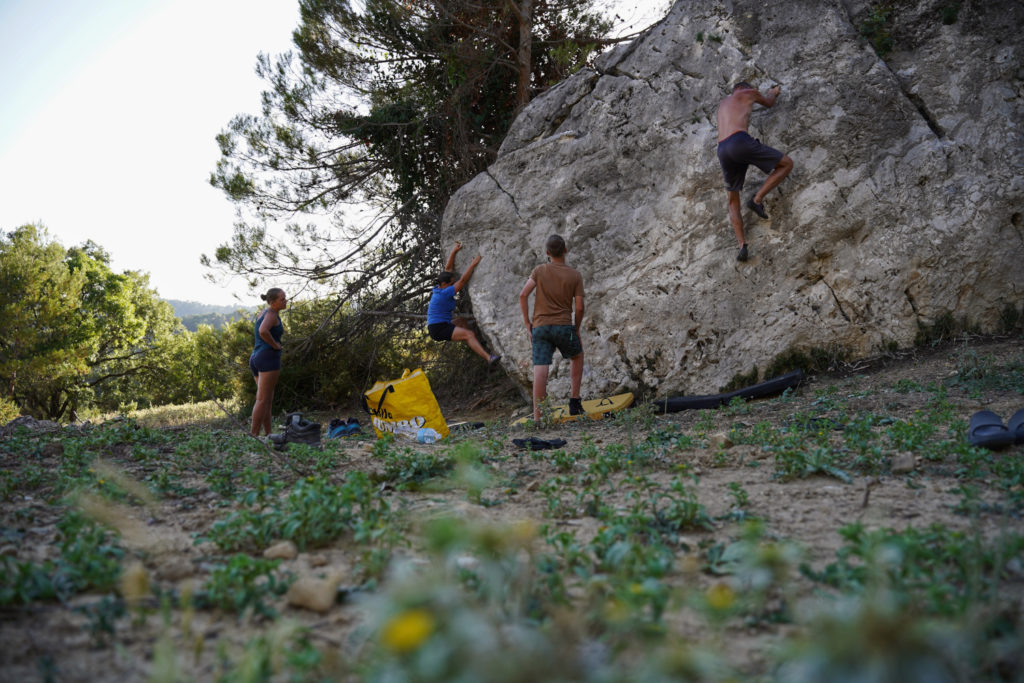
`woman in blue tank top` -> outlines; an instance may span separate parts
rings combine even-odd
[[[278,380],[281,367],[282,339],[284,329],[278,313],[287,307],[287,299],[284,291],[278,288],[272,288],[260,297],[267,303],[267,307],[256,319],[254,325],[254,348],[249,360],[249,366],[257,385],[257,392],[252,414],[251,431],[252,436],[259,436],[261,428],[270,436],[272,423],[272,404],[274,389]]]

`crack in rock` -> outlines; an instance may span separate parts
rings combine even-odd
[[[706,76],[697,72],[691,71],[682,66],[678,60],[671,63],[675,68],[677,72],[685,76],[694,79],[703,80]]]
[[[622,52],[621,56],[618,57],[615,62],[611,64],[606,68],[601,64],[601,60],[595,63],[593,68],[601,75],[614,70],[634,53],[649,36],[652,30],[666,20],[667,16],[656,24],[651,26],[629,44]],[[607,57],[611,59],[613,55]]]
[[[920,315],[917,307],[913,297],[910,292],[909,287],[904,290],[904,293],[908,302],[911,307],[913,312],[916,319],[920,320]]]
[[[848,323],[852,321],[845,311],[839,299],[831,285],[827,281],[823,276],[820,281],[824,283],[829,290],[832,295],[841,315]]]
[[[517,217],[522,222],[524,222],[517,203],[515,197],[503,187],[503,186],[491,172],[488,168],[484,171],[487,175],[495,184],[502,193],[509,197]]]
[[[918,94],[910,92],[904,86],[902,82],[897,78],[902,91],[905,96],[916,108],[936,137],[943,140],[946,136],[945,131],[934,116],[927,107],[923,98]]]
[[[626,77],[631,80],[643,82],[653,91],[657,92],[657,90],[648,78],[632,74],[616,67],[603,74],[605,75]]]
[[[890,74],[904,96],[915,108],[933,133],[938,139],[945,139],[947,133],[938,122],[927,106],[924,100],[919,94],[911,92],[909,88],[898,75],[893,71],[888,62],[876,54],[877,59]],[[846,7],[845,19],[855,34],[860,34],[851,17],[849,7]]]
[[[560,126],[572,115],[575,108],[579,103],[592,94],[600,77],[599,73],[595,72],[593,76],[587,79],[585,84],[586,90],[579,95],[574,101],[565,103],[561,110],[553,116],[546,131],[545,137],[549,136],[555,133]]]

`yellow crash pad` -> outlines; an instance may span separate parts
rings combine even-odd
[[[582,401],[583,415],[569,415],[569,405],[560,405],[552,408],[552,421],[557,423],[570,421],[585,417],[596,420],[604,418],[607,414],[628,408],[634,401],[634,395],[630,392],[607,397]],[[525,417],[515,421],[511,425],[523,425],[533,417]]]

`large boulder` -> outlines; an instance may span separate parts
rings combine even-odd
[[[822,352],[858,357],[913,344],[920,330],[952,317],[983,330],[995,330],[1004,312],[1024,302],[1024,158],[1022,102],[1024,4],[1014,0],[963,3],[954,18],[944,0],[901,1],[888,16],[864,2],[832,0],[686,0],[634,42],[618,47],[529,104],[515,121],[494,163],[455,194],[444,215],[443,234],[484,255],[469,288],[476,319],[491,346],[525,387],[532,380],[529,341],[521,321],[517,297],[551,233],[563,234],[569,246],[568,262],[582,272],[586,287],[584,396],[630,388],[658,393],[710,393],[756,365],[762,371],[785,354]],[[770,222],[744,211],[752,259],[738,264],[716,152],[716,105],[739,79],[763,88],[779,82],[783,90],[774,108],[754,110],[750,134],[787,153],[796,161],[793,173],[766,201]],[[556,398],[568,394],[568,362],[556,360],[549,387]],[[764,175],[751,167],[743,201],[760,185]]]

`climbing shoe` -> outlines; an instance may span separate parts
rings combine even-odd
[[[753,211],[759,216],[763,219],[768,219],[769,217],[764,208],[763,203],[756,203],[752,196],[747,203],[747,207]]]
[[[741,248],[737,256],[737,261],[742,262],[746,262],[748,259],[748,248],[745,243]]]
[[[582,407],[582,403],[581,398],[569,398],[569,415],[582,415],[584,412]]]
[[[333,439],[340,438],[354,434],[361,433],[360,422],[354,418],[349,418],[343,419],[335,418],[329,423],[327,437]]]

